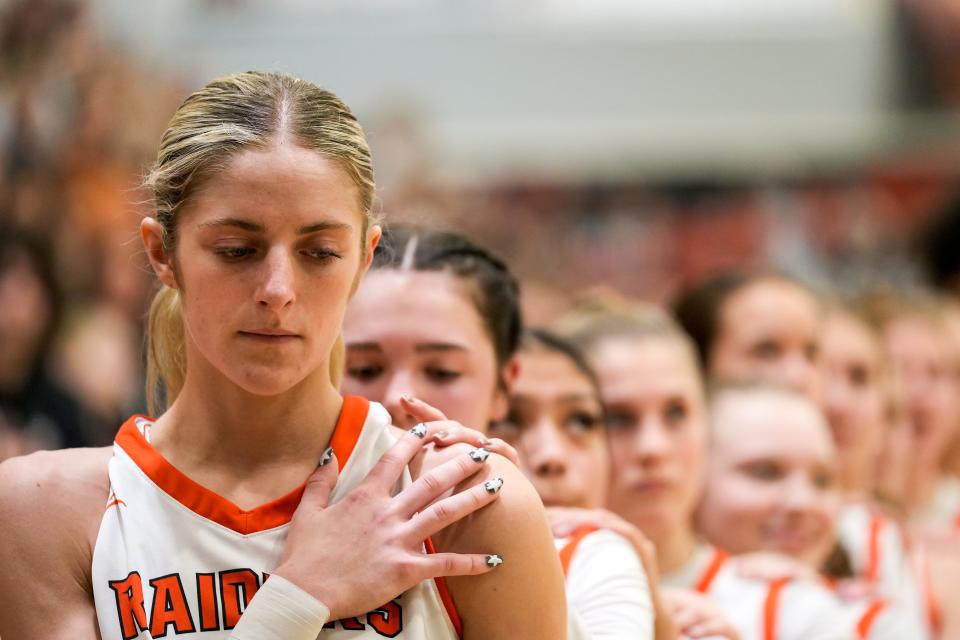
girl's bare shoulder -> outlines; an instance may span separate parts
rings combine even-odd
[[[0,463],[0,524],[6,535],[16,535],[17,530],[29,532],[35,537],[44,537],[42,531],[57,527],[63,535],[96,533],[109,490],[108,464],[112,451],[110,447],[44,451],[9,459]]]

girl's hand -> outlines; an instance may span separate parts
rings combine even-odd
[[[442,499],[436,499],[462,481],[487,468],[486,463],[467,454],[460,454],[426,473],[395,496],[391,496],[391,490],[410,461],[445,423],[421,423],[402,436],[371,470],[363,481],[336,504],[327,506],[337,479],[337,462],[328,449],[329,461],[308,479],[303,497],[295,513],[279,565],[274,572],[297,585],[330,608],[330,620],[362,615],[425,580],[438,576],[476,575],[493,570],[497,565],[494,548],[475,554],[423,553],[424,539],[498,499],[500,486],[491,481]]]
[[[407,413],[424,422],[439,421],[447,421],[445,425],[435,434],[432,441],[437,448],[442,448],[453,444],[464,443],[483,448],[489,451],[503,456],[512,462],[515,466],[519,466],[519,458],[517,450],[500,438],[489,438],[486,434],[453,421],[448,421],[442,412],[423,401],[409,396],[400,399],[404,409]]]
[[[721,637],[730,640],[740,640],[740,636],[736,629],[731,625],[722,612],[707,596],[691,590],[681,589],[664,588],[662,592],[664,601],[677,627],[683,635],[692,639],[707,637]]]

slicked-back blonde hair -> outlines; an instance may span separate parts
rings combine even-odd
[[[365,251],[367,230],[374,221],[375,180],[370,152],[363,130],[347,105],[333,94],[313,84],[289,75],[265,72],[246,72],[216,79],[187,98],[175,113],[162,137],[156,161],[146,180],[146,186],[152,190],[156,217],[163,229],[163,247],[170,256],[175,251],[178,212],[207,178],[224,169],[235,155],[247,148],[266,148],[279,136],[285,136],[303,148],[316,151],[336,164],[350,176],[358,190],[360,208],[364,217],[361,236],[362,251]],[[147,397],[150,414],[156,415],[172,403],[182,389],[186,372],[185,337],[179,291],[162,285],[150,307],[147,338]],[[344,352],[342,338],[338,338],[330,356],[330,375],[334,384],[339,385],[342,375]]]

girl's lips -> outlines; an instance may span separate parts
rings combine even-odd
[[[651,479],[638,482],[634,484],[634,490],[643,493],[658,493],[668,490],[672,487],[672,483],[670,481],[663,479]]]
[[[271,343],[279,343],[293,341],[299,339],[299,335],[291,333],[273,333],[257,331],[240,331],[239,335],[244,338]]]

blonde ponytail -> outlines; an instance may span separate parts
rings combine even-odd
[[[172,404],[183,387],[186,369],[185,343],[184,328],[180,296],[178,291],[163,285],[154,297],[150,308],[147,333],[147,362],[146,389],[148,412],[153,416],[157,416]]]

